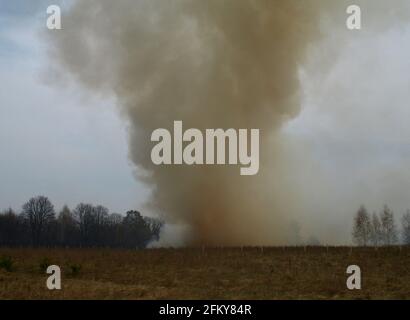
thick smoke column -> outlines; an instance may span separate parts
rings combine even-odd
[[[170,1],[148,0],[88,0],[76,2],[64,18],[64,29],[52,35],[53,53],[63,67],[89,88],[115,95],[123,113],[130,122],[130,156],[135,165],[148,173],[144,178],[154,188],[150,204],[154,210],[164,214],[169,221],[187,223],[193,227],[194,243],[237,245],[242,244],[271,244],[283,241],[284,217],[299,209],[300,200],[297,188],[286,180],[286,175],[291,166],[284,152],[279,130],[285,121],[297,115],[300,110],[300,99],[298,69],[303,63],[310,45],[321,38],[320,25],[321,15],[333,6],[326,1],[270,0],[176,0]],[[238,167],[224,166],[154,166],[149,155],[153,146],[150,140],[151,132],[158,128],[167,128],[172,132],[173,120],[182,120],[185,128],[197,128],[203,130],[207,128],[261,128],[261,161],[258,176],[240,176]],[[343,4],[338,16],[345,16]]]
[[[147,182],[154,187],[151,205],[171,221],[187,223],[193,227],[194,242],[211,244],[244,244],[273,243],[281,240],[281,217],[289,212],[287,202],[297,201],[298,194],[283,184],[281,148],[276,140],[277,132],[283,122],[297,115],[300,110],[298,68],[306,54],[306,47],[318,34],[319,6],[303,1],[242,0],[172,1],[108,1],[78,1],[64,20],[64,30],[54,38],[56,53],[62,64],[82,82],[93,88],[113,91],[130,122],[130,154],[134,164],[148,171]],[[171,128],[174,120],[182,120],[186,128],[256,128],[261,129],[261,163],[258,175],[249,177],[240,176],[237,168],[226,166],[187,166],[157,167],[152,164],[150,154],[152,146],[150,135],[155,128]]]

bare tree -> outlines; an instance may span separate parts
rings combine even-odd
[[[48,224],[55,219],[55,213],[54,208],[52,204],[47,197],[41,196],[37,196],[39,197],[32,198],[26,203],[23,206],[23,213],[24,217],[28,220],[31,231],[32,241],[33,246],[37,246],[41,244],[43,233]]]
[[[379,246],[382,242],[383,238],[382,233],[382,226],[379,217],[375,211],[372,216],[371,227],[371,243],[375,246]]]
[[[123,217],[121,214],[115,213],[113,213],[109,215],[107,219],[107,223],[112,226],[119,225],[122,223]]]
[[[123,222],[125,241],[126,245],[130,247],[137,248],[142,248],[146,246],[152,238],[149,226],[148,225],[140,213],[140,212],[133,210],[126,212],[126,216],[123,220]]]
[[[109,213],[109,211],[107,208],[100,205],[93,207],[93,209],[94,219],[96,224],[101,226],[105,224],[107,221]]]
[[[369,214],[364,206],[361,206],[356,214],[355,218],[354,219],[353,234],[353,239],[356,244],[362,246],[367,246],[370,240],[371,232],[371,226]]]
[[[0,214],[0,243],[4,245],[11,246],[17,245],[21,239],[19,239],[20,227],[20,219],[11,208],[1,213]]]
[[[91,237],[93,224],[93,206],[90,204],[79,203],[73,212],[75,218],[79,226],[80,236],[80,240],[81,246],[89,246],[91,241]]]
[[[110,214],[106,207],[80,203],[72,212],[67,206],[63,207],[56,220],[53,206],[47,198],[41,196],[29,200],[23,207],[22,213],[17,215],[12,209],[0,212],[0,246],[28,246],[32,245],[83,247],[111,247],[144,248],[153,240],[158,240],[163,223],[160,219],[142,216],[138,211],[128,211],[125,217],[120,214]]]
[[[387,205],[385,205],[381,215],[381,219],[382,233],[383,244],[388,246],[396,244],[398,240],[398,232],[395,224],[393,211],[389,209]]]
[[[122,226],[123,216],[117,213],[113,213],[108,215],[106,223],[107,227],[106,235],[109,239],[108,240],[108,245],[112,247],[121,247],[123,244],[123,236],[124,238],[123,229],[123,224]]]
[[[154,240],[158,241],[160,237],[160,232],[164,224],[164,223],[162,220],[150,217],[144,217],[144,219],[151,232],[151,233],[153,240]]]
[[[59,243],[68,246],[75,246],[78,240],[78,235],[76,221],[70,209],[65,205],[60,212],[58,217],[59,227],[59,234],[58,238]]]
[[[92,236],[94,241],[93,245],[99,245],[103,244],[105,240],[104,237],[104,233],[105,225],[106,227],[108,221],[109,211],[108,209],[100,205],[93,207],[92,213],[93,217],[92,222],[92,231],[93,235]]]
[[[403,243],[407,245],[410,245],[410,210],[406,210],[408,211],[403,215],[402,220],[402,235]]]

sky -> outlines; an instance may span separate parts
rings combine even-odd
[[[120,119],[113,100],[106,97],[97,97],[75,87],[74,83],[56,79],[48,66],[46,46],[41,34],[46,30],[46,7],[52,3],[65,4],[60,1],[16,1],[0,0],[0,151],[0,209],[11,207],[20,211],[22,204],[31,197],[38,195],[47,195],[58,211],[65,203],[72,208],[80,202],[106,205],[112,212],[124,213],[128,210],[135,209],[142,210],[142,204],[149,191],[134,178],[135,171],[128,159],[126,122]]]
[[[315,167],[313,171],[320,176],[311,177],[312,180],[319,179],[326,188],[319,190],[313,188],[310,195],[313,200],[308,210],[312,213],[313,229],[318,230],[320,226],[327,225],[328,235],[332,232],[339,235],[339,239],[349,239],[353,212],[361,205],[365,205],[370,213],[380,212],[384,205],[388,205],[395,213],[398,226],[401,216],[410,206],[409,192],[410,188],[410,59],[410,31],[409,22],[381,30],[375,34],[351,37],[341,47],[338,38],[331,36],[316,48],[310,62],[302,68],[301,74],[304,98],[301,114],[290,122],[285,130],[301,144],[305,145],[306,156],[311,158]],[[320,68],[325,62],[329,67]],[[333,53],[336,47],[337,54]]]
[[[340,241],[350,237],[351,217],[359,205],[364,204],[372,211],[381,209],[384,204],[390,205],[399,217],[410,205],[410,104],[410,24],[402,24],[359,37],[353,35],[341,46],[338,38],[329,32],[328,38],[314,48],[307,64],[300,69],[303,97],[302,112],[282,129],[291,138],[299,156],[309,158],[312,171],[306,166],[295,174],[304,186],[322,181],[323,188],[308,189],[306,214],[310,217],[305,237],[319,233],[324,241],[337,233]],[[119,115],[113,98],[98,96],[79,87],[75,83],[61,79],[51,71],[42,32],[46,32],[46,9],[49,4],[69,5],[69,1],[50,1],[0,0],[0,209],[11,207],[17,210],[32,196],[47,195],[59,210],[65,203],[71,207],[81,202],[106,205],[112,212],[123,213],[131,209],[143,209],[150,190],[135,178],[136,171],[128,156],[127,121]]]

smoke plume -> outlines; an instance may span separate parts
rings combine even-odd
[[[129,123],[130,156],[134,164],[146,174],[142,177],[153,190],[149,206],[172,223],[189,224],[192,229],[192,243],[213,245],[272,244],[285,242],[284,226],[289,217],[303,210],[303,188],[299,182],[288,178],[295,167],[308,163],[308,159],[291,159],[286,149],[286,139],[280,131],[281,126],[301,111],[299,68],[303,65],[312,46],[324,37],[324,23],[339,25],[339,29],[345,28],[346,3],[330,4],[337,1],[262,0],[175,0],[171,1],[149,0],[88,0],[76,2],[63,18],[63,30],[52,34],[52,54],[59,62],[60,66],[88,88],[115,96],[122,113]],[[153,166],[150,155],[153,144],[150,140],[151,132],[158,128],[172,129],[174,120],[182,120],[185,128],[261,129],[260,154],[260,170],[256,176],[240,176],[238,167],[226,166]]]

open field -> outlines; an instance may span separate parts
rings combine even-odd
[[[0,248],[0,257],[8,256],[12,258],[13,264],[9,272],[0,267],[0,299],[312,299],[410,299],[410,247],[377,248],[367,248],[327,247],[288,248],[224,248],[156,249],[135,251],[107,249],[10,249]],[[62,291],[51,291],[46,288],[47,275],[44,270],[44,265],[57,264],[62,268]],[[360,265],[362,272],[362,291],[349,291],[346,287],[346,267],[352,264]]]

